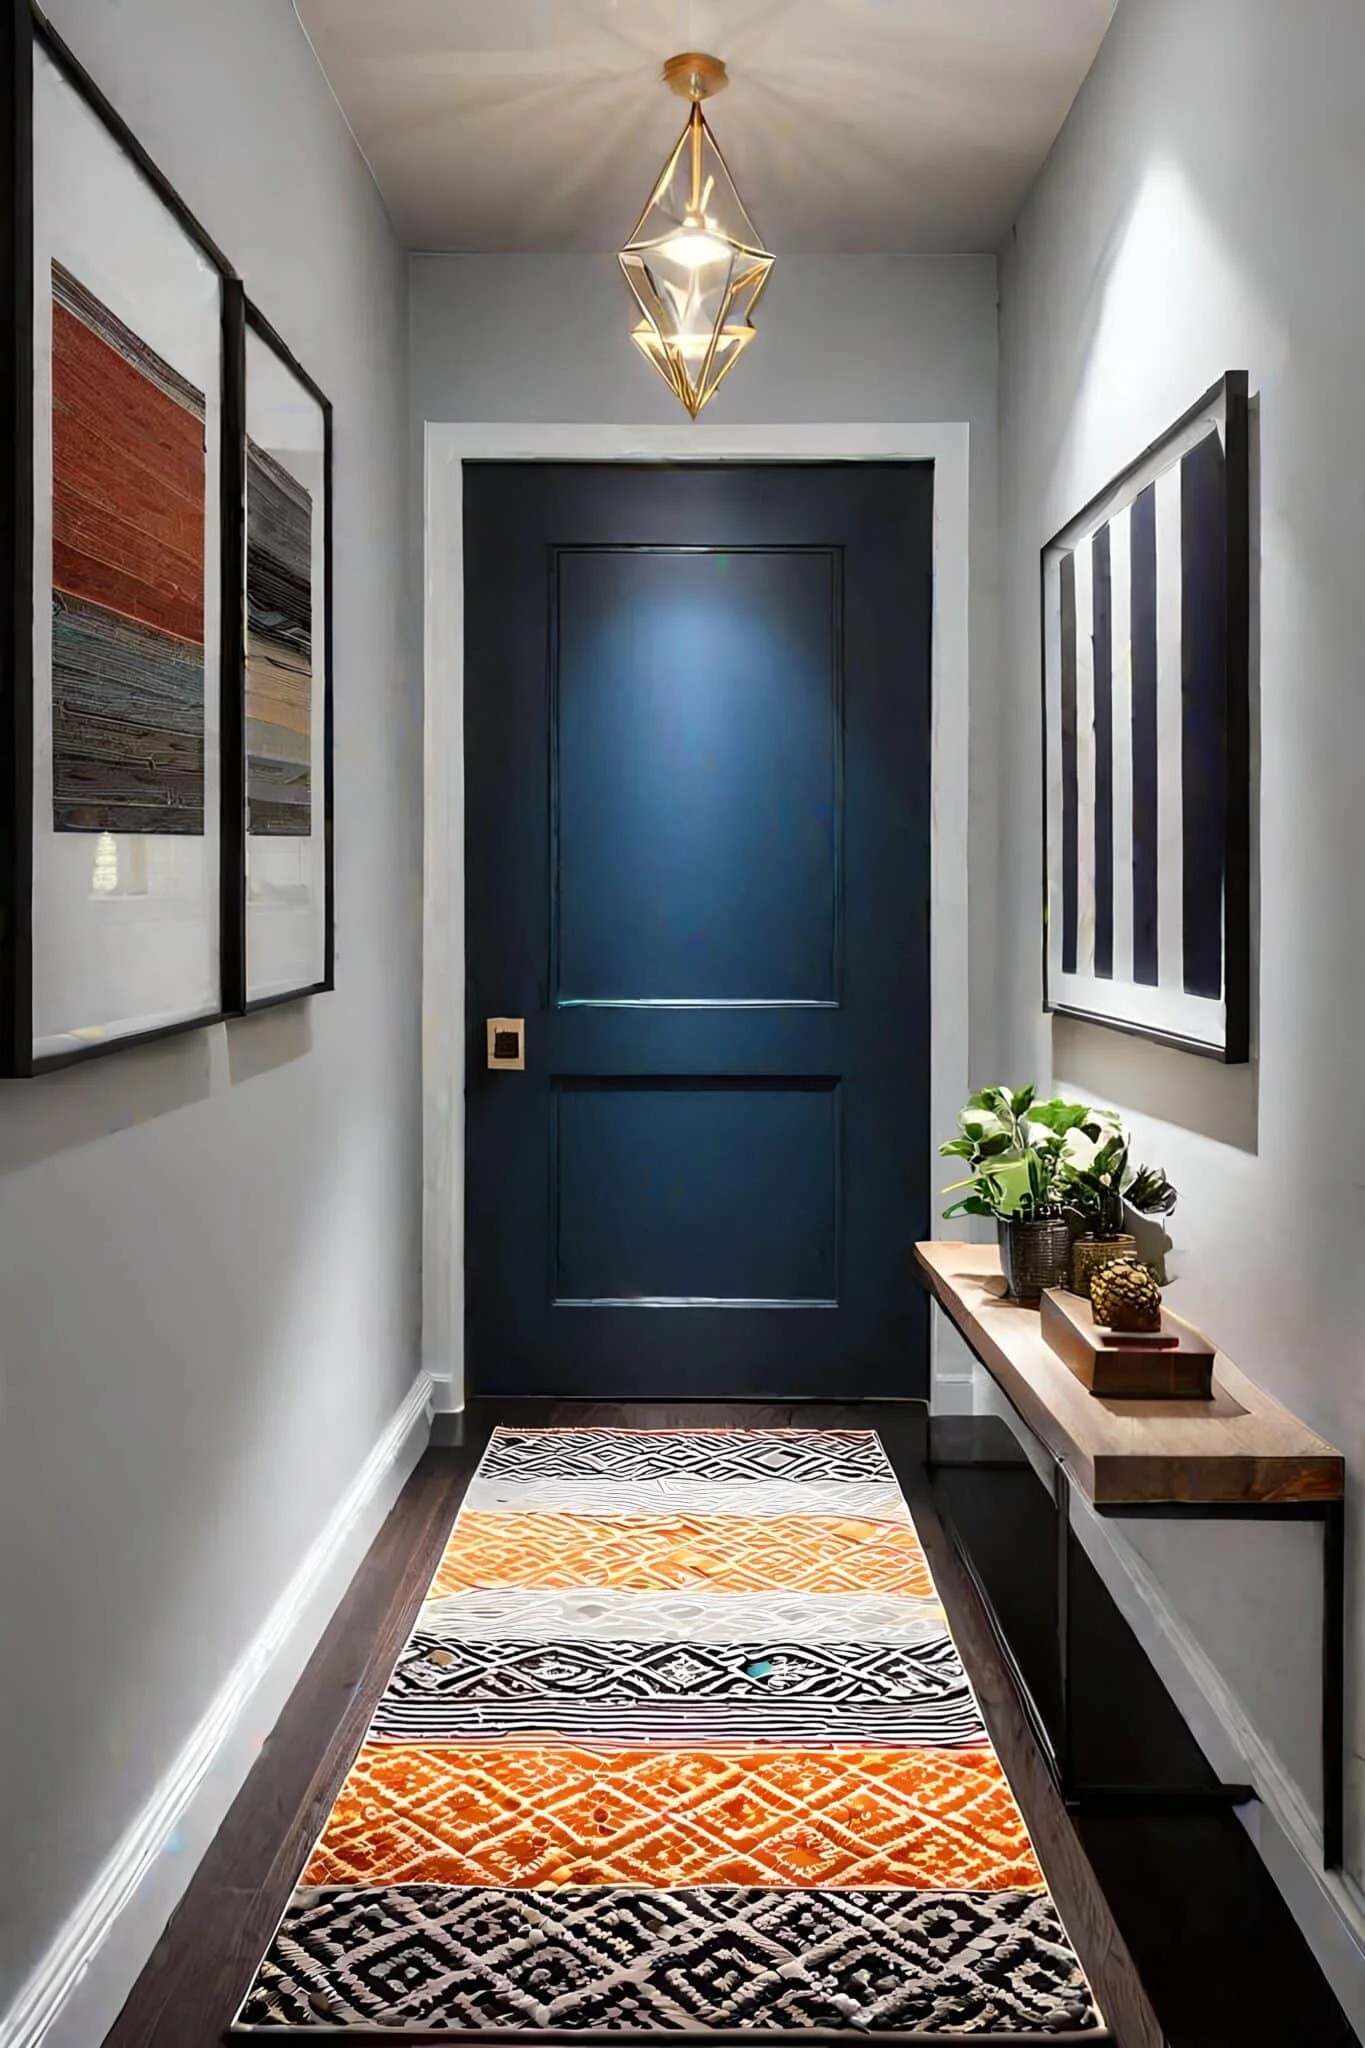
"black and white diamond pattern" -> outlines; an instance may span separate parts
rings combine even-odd
[[[875,1432],[837,1431],[671,1432],[573,1429],[522,1432],[496,1429],[478,1472],[479,1480],[592,1477],[641,1480],[693,1475],[712,1481],[827,1481],[890,1480],[894,1476]]]
[[[370,1730],[373,1741],[433,1742],[538,1738],[613,1744],[660,1741],[700,1747],[718,1741],[818,1744],[834,1740],[880,1746],[960,1746],[984,1742],[985,1730],[954,1644],[945,1633],[928,1642],[866,1644],[759,1642],[732,1644],[567,1641],[559,1643],[457,1641],[419,1629],[405,1649]]]
[[[715,1888],[635,1892],[610,1888],[496,1892],[413,1886],[300,1892],[293,1901],[238,2021],[238,2028],[332,2026],[387,2028],[837,2029],[1048,2038],[1062,2032],[1093,2033],[1097,2045],[1108,2039],[1050,1900],[1034,1893],[828,1892]]]

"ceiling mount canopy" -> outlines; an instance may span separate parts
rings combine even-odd
[[[727,69],[723,61],[709,54],[697,52],[683,52],[665,61],[661,76],[672,92],[695,102],[711,97],[725,89],[729,82]]]
[[[662,78],[672,91],[692,102],[688,121],[619,260],[641,315],[631,337],[695,419],[755,334],[750,318],[775,260],[762,245],[702,111],[702,101],[724,89],[729,78],[723,61],[706,53],[682,52],[664,63]]]

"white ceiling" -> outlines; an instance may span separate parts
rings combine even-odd
[[[682,124],[685,106],[657,82],[662,60],[680,49],[712,50],[729,64],[733,84],[707,111],[758,228],[774,251],[867,252],[992,249],[999,241],[1048,151],[1107,28],[1116,0],[295,0],[299,15],[375,175],[399,236],[413,249],[474,251],[605,251],[624,241]]]

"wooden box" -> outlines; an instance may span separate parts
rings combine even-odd
[[[1198,1331],[1165,1308],[1160,1333],[1116,1333],[1096,1323],[1090,1302],[1055,1288],[1044,1293],[1041,1303],[1041,1328],[1047,1342],[1094,1396],[1130,1399],[1211,1398],[1214,1349]]]

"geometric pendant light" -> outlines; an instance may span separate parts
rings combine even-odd
[[[663,69],[664,83],[692,103],[688,121],[619,260],[641,317],[631,336],[694,419],[755,335],[750,318],[775,260],[761,243],[703,114],[701,102],[729,83],[723,62],[711,56],[690,52],[671,58]]]

